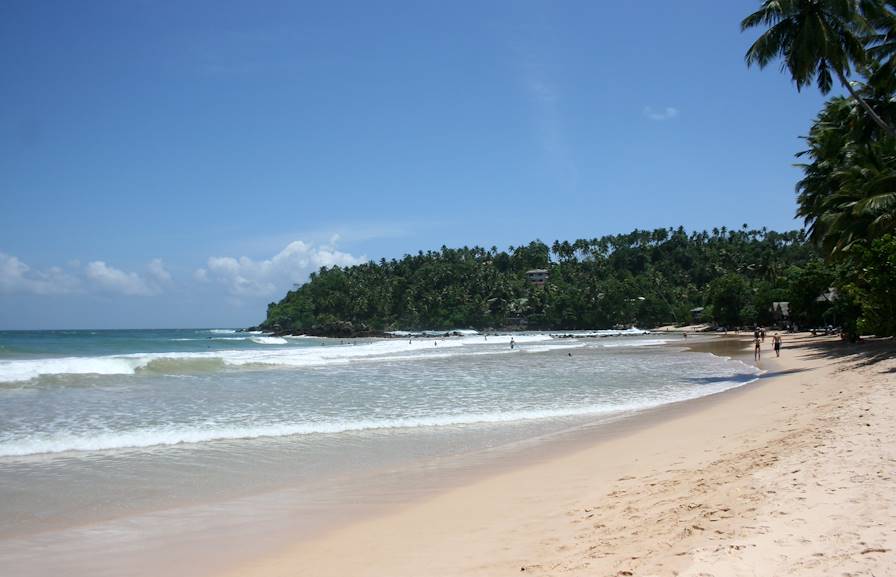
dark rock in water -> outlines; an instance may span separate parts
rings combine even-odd
[[[295,336],[302,335],[319,337],[338,338],[358,338],[387,337],[391,336],[382,331],[371,329],[366,325],[362,323],[356,324],[349,321],[334,321],[334,322],[322,325],[316,325],[306,329],[302,329],[282,330],[278,327],[262,327],[257,330],[270,330],[274,336]]]

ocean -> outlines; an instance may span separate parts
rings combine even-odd
[[[348,340],[276,336],[225,329],[182,329],[178,330],[0,331],[0,565],[26,576],[61,571],[70,575],[149,575],[165,569],[165,552],[200,546],[209,532],[246,534],[277,523],[311,531],[348,500],[402,500],[422,487],[433,488],[471,463],[487,463],[546,439],[621,419],[647,409],[717,393],[756,380],[758,369],[735,359],[685,350],[681,337],[639,331],[575,333],[561,337],[545,333]],[[116,565],[97,551],[106,549],[111,538],[119,551],[157,550],[143,565]]]

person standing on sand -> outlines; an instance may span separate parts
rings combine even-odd
[[[754,339],[754,361],[760,360],[761,356],[761,338],[757,335]]]
[[[773,336],[773,345],[776,357],[780,357],[780,351],[782,342],[782,338],[777,332]]]

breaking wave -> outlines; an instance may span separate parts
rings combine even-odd
[[[471,354],[482,351],[482,345],[509,345],[511,336],[496,336],[487,340],[477,336],[438,340],[414,340],[410,343],[402,339],[323,346],[310,346],[276,347],[262,349],[183,352],[143,353],[90,357],[70,357],[0,361],[0,382],[22,382],[49,375],[131,375],[143,370],[177,373],[235,367],[281,366],[287,367],[323,366],[331,364],[343,364],[357,360],[415,360],[435,356]],[[249,339],[257,344],[270,345],[289,345],[288,341],[282,337],[254,336],[250,337],[219,337],[223,339]],[[513,335],[518,345],[553,341],[550,335]],[[557,342],[558,347],[569,345]]]
[[[340,420],[297,423],[276,423],[245,426],[227,426],[209,427],[200,425],[192,426],[151,428],[116,432],[83,433],[61,432],[48,435],[38,435],[25,439],[0,442],[0,457],[16,457],[52,453],[132,449],[215,441],[247,440],[268,437],[282,437],[299,435],[332,434],[379,430],[482,425],[554,418],[613,415],[648,409],[662,405],[723,391],[753,382],[758,379],[758,375],[743,375],[747,378],[723,379],[713,382],[710,389],[697,390],[636,402],[570,407],[494,412],[449,414],[389,419]]]

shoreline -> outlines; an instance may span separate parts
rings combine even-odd
[[[303,485],[283,484],[275,490],[264,490],[233,498],[205,500],[159,508],[142,509],[135,499],[124,514],[21,533],[9,533],[0,554],[13,567],[29,568],[29,558],[37,562],[27,575],[45,574],[36,568],[55,568],[53,572],[75,570],[78,574],[111,575],[127,562],[141,575],[157,574],[159,569],[172,569],[169,559],[188,558],[195,560],[194,575],[215,574],[232,565],[263,557],[298,539],[310,539],[363,519],[373,518],[491,476],[519,468],[533,461],[545,460],[642,427],[644,420],[651,421],[684,409],[699,398],[593,418],[533,437],[500,440],[499,444],[442,457],[424,459],[397,469],[385,465],[356,478],[340,478],[323,489],[314,484]],[[144,563],[133,563],[135,556],[122,552],[132,547],[130,543],[107,549],[96,547],[93,535],[123,533],[147,551],[136,557]],[[669,338],[663,346],[683,351],[700,340],[717,341],[714,334],[707,339],[681,340]],[[223,545],[226,551],[209,560],[208,552]],[[311,487],[313,495],[304,494]]]
[[[482,575],[524,570],[536,574],[591,574],[595,571],[643,571],[647,566],[663,574],[697,563],[716,563],[703,547],[707,521],[732,526],[735,507],[721,505],[711,512],[702,503],[684,503],[684,509],[665,509],[667,516],[644,525],[642,507],[659,496],[676,497],[685,486],[697,491],[707,483],[705,467],[727,463],[729,470],[752,458],[751,464],[730,479],[736,485],[755,474],[766,473],[779,459],[755,460],[764,443],[780,443],[793,423],[818,418],[818,411],[791,413],[808,393],[816,405],[844,385],[832,377],[838,359],[809,358],[812,349],[826,340],[789,337],[781,361],[766,356],[758,365],[771,371],[753,383],[708,396],[648,410],[639,415],[602,426],[601,435],[586,434],[559,451],[550,440],[537,451],[523,451],[518,464],[503,463],[507,470],[488,473],[458,486],[365,515],[313,537],[299,540],[274,555],[262,557],[221,575],[274,576],[292,574],[339,575]],[[748,339],[729,336],[725,341],[735,343],[749,359]],[[639,535],[659,532],[658,526],[673,534],[654,535],[645,542]],[[634,491],[628,486],[634,480],[652,481]],[[732,529],[713,534],[720,540],[736,533]],[[712,486],[717,492],[731,483],[723,479]],[[623,542],[631,542],[631,555],[622,555]],[[808,386],[803,379],[815,377],[822,386]],[[701,347],[703,343],[669,343],[673,346]],[[756,503],[774,501],[756,493]],[[684,516],[699,520],[688,526]],[[856,369],[851,378],[869,369]],[[592,523],[595,516],[607,522]]]

